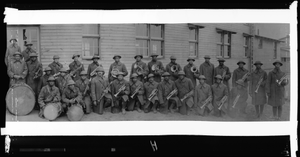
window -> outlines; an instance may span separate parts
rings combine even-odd
[[[273,42],[274,48],[274,54],[273,58],[276,59],[277,57],[277,42]]]
[[[244,38],[244,51],[245,57],[249,57],[250,55],[249,56],[250,51],[249,53],[250,49],[249,47],[250,43],[250,38],[251,37],[247,36],[242,37]]]
[[[197,27],[195,28],[190,28],[189,31],[189,56],[196,57],[197,57],[198,53],[198,31]]]
[[[288,57],[282,57],[281,60],[283,62],[290,62],[290,58]]]
[[[142,54],[145,58],[145,56],[149,56],[153,53],[158,55],[159,56],[163,56],[164,50],[164,25],[158,24],[136,24],[136,51],[138,54]]]
[[[217,43],[217,52],[218,52],[217,56],[220,57],[226,58],[230,58],[231,54],[231,35],[232,33],[224,31],[220,32],[218,32],[218,37],[219,41]]]
[[[85,57],[90,57],[94,55],[98,55],[100,54],[99,51],[100,51],[99,42],[100,37],[99,32],[99,25],[97,24],[84,24],[82,28],[82,56]]]
[[[261,49],[263,48],[263,39],[259,39],[259,43],[258,48]]]

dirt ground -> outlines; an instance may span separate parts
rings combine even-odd
[[[241,115],[234,119],[226,115],[223,117],[216,117],[211,114],[207,116],[203,117],[203,116],[196,115],[194,111],[189,112],[189,115],[182,115],[178,112],[171,114],[172,113],[164,114],[158,112],[156,113],[151,112],[147,113],[142,112],[140,113],[136,111],[128,112],[124,115],[121,113],[113,114],[106,110],[103,115],[100,115],[95,113],[85,114],[81,121],[129,121],[127,120],[134,121],[179,121],[177,120],[186,121],[274,121],[271,119],[272,115],[272,107],[269,105],[265,105],[264,113],[260,119],[255,118],[255,109],[253,105],[251,105],[251,97],[248,100],[248,105],[246,110],[247,114],[245,115]],[[33,110],[31,113],[25,116],[16,116],[12,115],[8,110],[6,113],[6,120],[9,121],[48,121],[48,120],[40,118],[37,110]],[[287,100],[284,106],[283,104],[283,109],[282,114],[281,121],[289,121],[290,113],[290,104]],[[56,119],[56,121],[68,121],[68,118],[65,116],[61,116]]]

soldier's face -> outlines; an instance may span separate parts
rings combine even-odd
[[[181,79],[181,81],[184,77],[184,75],[179,75],[179,79]]]
[[[52,86],[54,85],[54,81],[49,81],[49,85]]]
[[[32,62],[33,61],[36,61],[37,57],[31,57]]]
[[[115,57],[115,61],[118,62],[120,61],[120,58],[119,57]]]
[[[31,49],[32,46],[30,45],[25,46],[29,49]]]
[[[221,83],[221,79],[217,79],[216,81],[218,84]]]
[[[192,65],[194,61],[192,60],[190,60],[188,61],[190,65]]]
[[[119,75],[117,76],[119,81],[123,80],[123,75]]]
[[[73,90],[74,89],[74,85],[69,85],[69,88]]]
[[[171,63],[176,63],[176,60],[175,59],[171,59]]]
[[[211,60],[207,58],[206,57],[205,62],[209,63],[210,61]]]
[[[276,63],[275,66],[276,68],[280,68],[281,64],[280,66],[280,63]]]
[[[141,57],[139,56],[137,56],[136,59],[136,61],[139,61],[137,62],[141,61]]]
[[[81,79],[84,80],[86,79],[86,75],[81,75]]]
[[[49,75],[51,74],[51,71],[46,71],[46,74]]]
[[[54,62],[58,63],[59,61],[59,59],[57,58],[53,60],[55,61]]]
[[[165,76],[164,79],[166,81],[170,80],[169,79],[169,76]]]
[[[98,62],[98,60],[99,59],[95,58],[93,60],[94,63]]]
[[[149,81],[151,84],[154,80],[154,78],[152,77],[151,78],[150,76]]]
[[[78,57],[76,57],[78,56],[74,57],[74,61],[78,61]]]
[[[133,77],[132,80],[134,82],[138,81],[137,80],[137,77]]]
[[[203,79],[201,79],[198,81],[202,84],[204,84],[205,80]]]
[[[157,60],[157,56],[152,56],[152,60],[155,61]]]
[[[224,65],[224,62],[219,62],[219,65],[222,65],[220,66]]]
[[[241,68],[245,65],[243,63],[239,63],[241,64],[238,64],[239,68]]]
[[[15,59],[19,61],[21,59],[20,55],[15,55]]]

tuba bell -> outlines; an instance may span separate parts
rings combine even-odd
[[[119,70],[115,67],[114,66],[111,72],[112,77],[116,78],[118,73],[119,73]]]
[[[192,66],[190,70],[192,71],[190,72],[196,73],[198,70],[196,66]]]
[[[134,68],[136,72],[138,75],[142,75],[143,73],[143,68],[140,66],[136,64],[138,63],[134,64]]]
[[[177,65],[173,65],[172,67],[171,65],[171,72],[175,73],[176,71],[177,73],[178,69]]]
[[[151,68],[152,71],[158,72],[160,70],[158,65],[157,64],[153,64]]]

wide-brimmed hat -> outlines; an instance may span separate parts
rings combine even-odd
[[[148,76],[148,78],[153,77],[154,77],[154,74],[150,73]]]
[[[61,58],[57,55],[54,55],[53,58],[54,59],[58,59]]]
[[[150,57],[157,56],[159,55],[155,53],[152,53],[150,56]]]
[[[105,72],[103,67],[96,67],[98,68],[94,71],[99,72]]]
[[[142,60],[143,56],[144,55],[138,54],[134,56],[135,60],[138,56],[141,57]]]
[[[162,75],[162,77],[169,76],[171,75],[167,72],[164,72]]]
[[[189,62],[189,60],[191,60],[195,61],[195,58],[193,57],[188,57],[187,61]]]
[[[176,60],[177,59],[173,54],[171,57],[170,55],[170,60]]]
[[[80,73],[80,77],[82,75],[87,75],[87,71],[81,71]]]
[[[215,79],[222,79],[222,76],[221,75],[217,75],[216,74]]]
[[[131,75],[131,78],[138,77],[138,74],[134,73]]]
[[[48,71],[52,71],[53,70],[49,67],[46,67],[44,70],[44,72]]]
[[[237,80],[236,83],[240,85],[245,86],[244,81],[241,79]]]
[[[220,62],[225,62],[225,59],[221,58],[217,60]]]
[[[92,58],[92,60],[95,59],[100,59],[100,57],[96,55],[95,54]]]
[[[76,84],[75,83],[73,80],[69,80],[67,86],[72,85]]]
[[[12,38],[8,41],[11,42],[13,40],[15,40],[17,43],[17,39],[16,38]]]
[[[119,55],[114,55],[113,59],[115,59],[117,57],[121,58],[121,56]]]
[[[30,46],[34,45],[30,42],[28,42],[24,45],[27,46],[32,45]]]
[[[47,81],[47,82],[51,81],[55,81],[55,78],[52,76],[50,76]]]
[[[30,53],[29,57],[38,57],[37,53]]]
[[[60,69],[59,72],[63,72],[67,73],[67,69],[63,67],[63,68]]]
[[[22,56],[22,54],[21,53],[17,51],[17,52],[14,53],[13,56],[17,55]]]
[[[243,63],[245,66],[246,63],[245,62],[241,60],[242,61],[237,62],[237,66],[238,65],[241,63]]]
[[[185,72],[184,71],[180,71],[179,70],[178,75],[185,75]]]
[[[257,61],[253,64],[255,65],[259,64],[262,65],[264,64],[260,62],[262,61]]]
[[[208,55],[205,55],[204,58],[206,59],[210,59],[212,58]]]
[[[120,75],[124,76],[126,74],[120,71],[116,74],[116,76]]]
[[[201,75],[200,74],[199,79],[203,79],[206,80],[206,77],[203,75]]]
[[[273,63],[274,67],[276,63],[279,63],[282,67],[283,63],[281,61],[277,60],[274,62]]]
[[[73,54],[72,58],[73,60],[76,56],[79,57],[81,56],[78,54]]]

